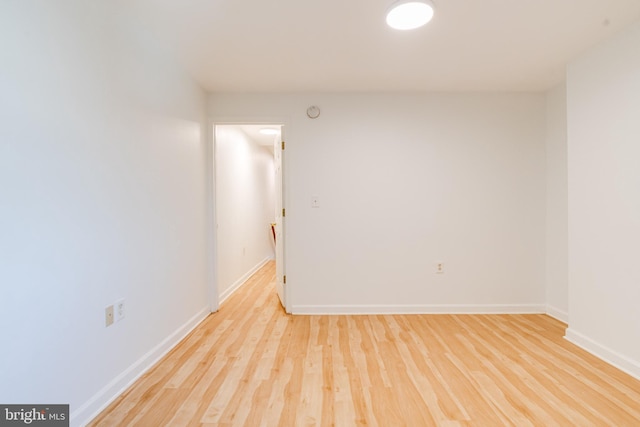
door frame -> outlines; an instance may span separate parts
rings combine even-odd
[[[208,288],[210,311],[215,313],[220,307],[220,295],[218,285],[217,265],[218,259],[218,243],[216,209],[216,146],[215,127],[226,125],[250,125],[281,126],[290,134],[290,119],[283,117],[215,117],[207,121],[207,131],[206,163],[208,212],[209,235],[207,240],[209,249],[207,258],[209,284]],[[283,200],[283,208],[286,208],[288,199],[287,192],[288,187],[287,160],[287,156],[283,156],[281,166],[283,177],[281,192]],[[286,270],[287,261],[286,250],[288,240],[286,231],[288,227],[282,226],[282,240],[284,244],[283,266]],[[285,310],[287,314],[291,312],[289,285],[284,287]],[[287,271],[283,269],[283,275]],[[282,135],[286,135],[283,130]]]

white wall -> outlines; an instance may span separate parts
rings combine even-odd
[[[274,258],[274,247],[270,225],[274,220],[274,154],[266,147],[259,145],[243,132],[239,126],[227,125],[218,125],[216,129],[216,180],[217,266],[218,290],[221,302],[240,286],[255,271],[268,260]]]
[[[288,123],[285,168],[287,223],[286,249],[287,278],[294,313],[324,312],[545,311],[545,96],[541,94],[434,94],[430,95],[378,94],[213,94],[209,104],[211,118],[277,118]],[[314,103],[323,110],[318,120],[307,119],[305,110]],[[435,262],[445,262],[445,274],[435,275]],[[312,195],[319,195],[320,208],[310,208]]]
[[[564,322],[568,322],[568,237],[567,188],[567,130],[566,107],[566,86],[563,84],[548,91],[546,95],[546,122],[547,128],[546,149],[546,301],[548,313]]]
[[[570,339],[640,378],[640,324],[638,313],[640,292],[640,151],[640,22],[614,38],[594,48],[569,66],[567,84],[568,125],[569,245],[569,329],[566,336]]]
[[[127,21],[115,2],[74,0],[42,1],[7,0],[0,3],[0,241],[1,327],[0,376],[0,401],[4,403],[70,403],[74,426],[81,424],[208,313],[206,273],[206,186],[203,128],[206,104],[204,94],[163,52],[153,39]],[[126,318],[105,329],[104,308],[120,298],[126,298]]]

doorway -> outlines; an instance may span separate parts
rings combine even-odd
[[[284,231],[283,162],[283,138],[284,126],[279,123],[216,123],[213,128],[213,182],[214,240],[213,244],[214,266],[212,292],[213,298],[212,307],[213,311],[262,266],[271,260],[276,260],[276,291],[283,307],[288,313],[285,289],[284,249],[285,235]]]

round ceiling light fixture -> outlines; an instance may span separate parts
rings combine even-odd
[[[277,135],[281,132],[279,130],[271,128],[261,128],[259,132],[264,135]]]
[[[403,30],[411,30],[422,26],[429,22],[432,18],[434,13],[434,8],[433,3],[429,0],[399,0],[391,5],[387,13],[386,20],[387,24],[394,29]]]

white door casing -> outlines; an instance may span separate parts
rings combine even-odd
[[[284,138],[284,127],[281,125],[281,132],[279,137],[274,142],[274,159],[275,181],[275,247],[276,269],[276,290],[281,303],[286,312],[290,312],[287,305],[286,272],[284,261],[284,232],[286,213],[284,206],[284,194],[283,163],[285,147]]]

